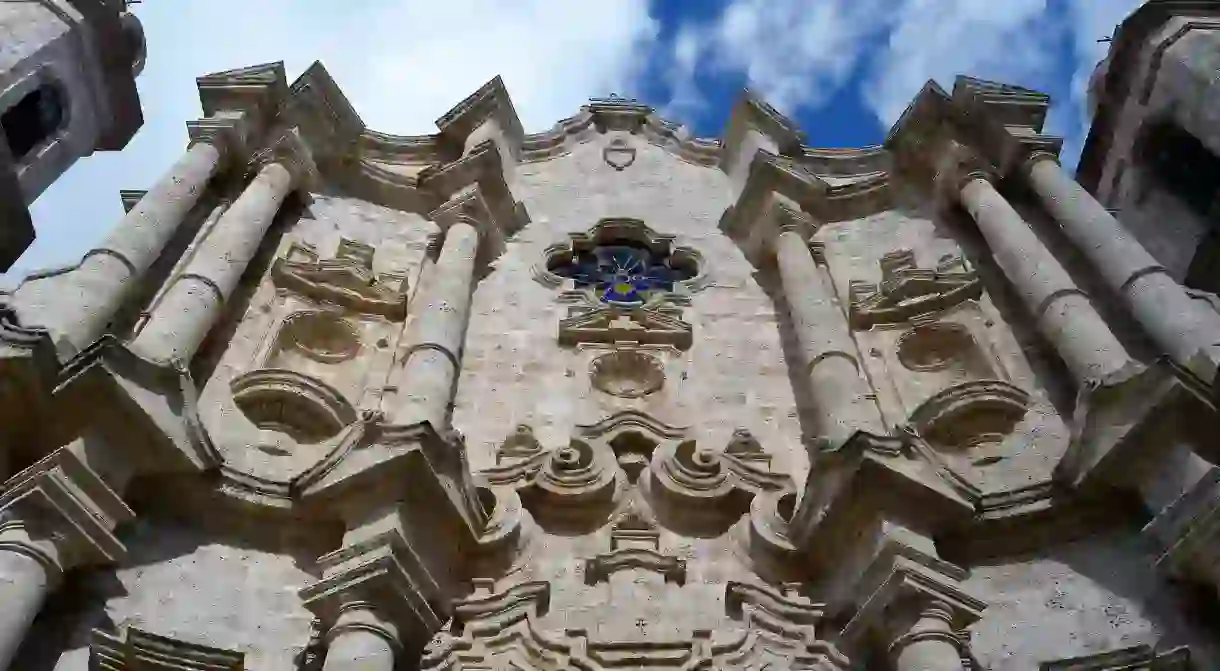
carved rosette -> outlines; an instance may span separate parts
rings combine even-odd
[[[738,431],[729,446],[733,452],[717,452],[698,448],[693,440],[665,446],[654,455],[650,469],[651,477],[649,491],[660,514],[671,527],[702,533],[728,527],[745,513],[753,497],[762,492],[773,492],[791,489],[790,478],[770,471],[770,459],[748,432],[743,429]]]
[[[583,526],[593,519],[604,519],[605,511],[612,505],[616,488],[617,472],[606,456],[597,452],[589,443],[573,439],[568,446],[550,451],[540,465],[530,487],[521,492],[527,496],[529,508],[541,522],[572,523]]]

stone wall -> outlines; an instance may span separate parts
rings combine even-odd
[[[776,458],[776,470],[791,469],[792,477],[802,481],[809,464],[800,443],[800,428],[778,329],[775,305],[753,276],[754,270],[732,241],[716,227],[731,198],[727,177],[719,170],[688,163],[631,135],[624,136],[637,153],[633,163],[620,172],[603,161],[602,151],[614,133],[576,146],[568,156],[519,166],[513,189],[532,221],[509,241],[508,249],[476,288],[453,424],[465,433],[474,469],[494,463],[493,448],[519,423],[530,423],[545,445],[565,444],[574,425],[591,421],[578,416],[573,396],[581,370],[572,370],[573,355],[557,346],[557,323],[566,313],[555,301],[558,291],[531,280],[532,269],[549,245],[566,242],[568,234],[587,231],[603,217],[641,218],[654,232],[676,236],[675,245],[693,248],[704,255],[712,285],[694,294],[685,318],[694,326],[694,346],[687,352],[687,378],[665,381],[679,388],[680,415],[666,422],[689,425],[703,447],[722,448],[736,427],[747,427]]]
[[[1134,529],[1121,535],[1095,538],[1048,549],[1038,556],[973,567],[971,576],[963,585],[990,603],[982,620],[971,628],[973,652],[989,671],[1022,671],[1038,668],[1039,663],[1071,657],[1102,653],[1142,644],[1164,649],[1189,644],[1196,669],[1218,668],[1220,652],[1211,633],[1202,628],[1209,615],[1197,607],[1203,598],[1193,604],[1182,587],[1167,586],[1162,576],[1156,575]]]
[[[62,598],[76,601],[61,608],[49,605],[11,668],[33,671],[79,671],[88,667],[90,633],[94,628],[114,633],[131,626],[187,642],[246,652],[246,668],[255,671],[292,669],[294,656],[310,639],[312,615],[302,607],[297,591],[317,578],[308,572],[311,549],[299,557],[174,522],[143,517],[122,534],[130,555],[121,568],[94,571],[79,577],[73,589],[62,591]],[[276,537],[276,533],[264,528],[263,540]]]

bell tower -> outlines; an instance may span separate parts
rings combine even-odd
[[[126,0],[12,0],[0,5],[0,106],[0,269],[8,269],[36,236],[27,207],[78,159],[99,150],[116,150],[124,148],[143,122],[135,80],[143,66],[146,46],[141,23],[127,9]]]

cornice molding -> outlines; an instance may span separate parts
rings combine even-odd
[[[127,671],[131,669],[146,669],[153,671],[184,669],[195,671],[244,671],[245,653],[196,644],[169,637],[157,635],[134,627],[127,627],[122,634],[112,634],[98,629],[92,630],[89,663],[91,669],[102,671]]]
[[[129,449],[128,458],[139,463],[143,472],[200,472],[214,470],[222,460],[199,415],[198,393],[188,371],[180,365],[166,365],[143,359],[111,335],[105,335],[64,365],[61,369],[54,402],[56,408],[64,408],[64,415],[75,420],[54,428],[59,432],[48,438],[54,444],[66,444],[86,422],[92,422],[106,435],[118,436]],[[80,413],[79,408],[91,408],[91,413]]]
[[[1173,0],[1145,2],[1120,24],[1113,37],[1106,61],[1106,69],[1102,79],[1093,86],[1093,94],[1097,99],[1097,104],[1077,169],[1077,179],[1087,191],[1094,192],[1099,188],[1103,170],[1117,136],[1118,128],[1126,102],[1142,83],[1135,78],[1147,75],[1147,70],[1138,66],[1147,46],[1147,39],[1177,16],[1217,17],[1220,10],[1211,0]],[[1170,34],[1167,39],[1180,39]]]
[[[246,112],[252,117],[261,121],[268,121],[279,111],[287,96],[289,90],[282,61],[278,61],[217,72],[197,77],[196,83],[205,116],[212,116],[225,112]]]
[[[514,160],[520,155],[520,149],[526,134],[501,77],[498,75],[436,120],[435,124],[440,132],[440,136],[458,146],[462,145],[470,134],[488,120],[496,121],[507,141]]]

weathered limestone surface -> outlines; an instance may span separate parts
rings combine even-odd
[[[604,162],[601,151],[609,137],[576,146],[568,156],[520,166],[515,191],[530,213],[531,223],[509,241],[507,250],[475,290],[463,372],[459,385],[453,423],[465,432],[474,469],[493,463],[491,450],[516,423],[530,423],[546,445],[563,443],[574,425],[591,419],[573,417],[568,358],[553,340],[554,327],[564,308],[554,302],[555,290],[532,281],[531,269],[547,246],[565,241],[567,234],[586,231],[604,216],[640,218],[656,232],[678,236],[674,244],[695,248],[706,257],[712,284],[692,296],[688,319],[701,335],[689,353],[688,380],[677,380],[690,426],[701,443],[723,445],[737,426],[749,428],[776,456],[776,469],[790,469],[798,481],[809,466],[798,444],[800,433],[782,344],[777,333],[775,306],[752,276],[753,268],[731,241],[715,227],[730,198],[728,182],[723,172],[686,163],[661,149],[629,136],[626,140],[638,151],[633,165],[620,173]],[[514,393],[526,384],[531,393]]]
[[[0,462],[20,473],[0,486],[0,669],[126,668],[150,653],[182,668],[324,671],[471,668],[674,668],[968,671],[1179,663],[1206,670],[1220,665],[1210,611],[1220,588],[1220,475],[1211,443],[1220,397],[1192,352],[1220,339],[1220,298],[1179,286],[1192,241],[1178,228],[1161,248],[1151,212],[1136,206],[1131,232],[1047,159],[1027,171],[1030,152],[1057,152],[1061,140],[1042,134],[1048,97],[1009,85],[963,77],[950,93],[930,82],[880,148],[824,150],[806,146],[794,124],[754,95],[743,95],[721,140],[699,139],[633,99],[599,98],[545,132],[524,135],[503,81],[496,77],[438,119],[439,134],[407,138],[368,130],[320,63],[289,86],[278,63],[200,77],[204,116],[190,132],[229,132],[237,155],[198,141],[84,264],[27,282],[0,315],[0,400],[11,417],[45,417],[12,449],[0,433]],[[1130,151],[1141,125],[1131,115],[1101,150]],[[1115,38],[1146,50],[1171,39],[1156,27],[1152,36]],[[1086,155],[1085,170],[1116,175],[1113,157]],[[60,340],[60,362],[39,366],[51,339]],[[1151,11],[1193,11],[1193,3],[1150,3]],[[1180,124],[1203,134],[1198,110]]]
[[[1190,645],[1197,669],[1219,664],[1215,643],[1184,610],[1186,594],[1168,590],[1150,567],[1137,538],[1102,537],[1047,549],[1041,556],[974,567],[966,586],[990,602],[986,617],[972,628],[972,648],[985,668],[1006,671],[1031,668],[1041,661],[1096,654],[1141,644],[1167,649],[1179,645]]]
[[[174,522],[152,520],[138,523],[123,534],[130,556],[118,570],[101,570],[87,577],[78,588],[86,596],[84,609],[61,609],[56,620],[38,623],[31,639],[36,644],[24,646],[13,668],[53,668],[57,671],[77,670],[87,665],[90,630],[97,628],[112,631],[130,626],[193,643],[246,651],[247,669],[292,668],[293,658],[309,640],[312,615],[301,606],[296,590],[315,579],[303,565],[302,559],[221,537]],[[40,649],[35,642],[54,638],[64,650]]]
[[[989,341],[982,343],[989,353],[991,376],[1009,380],[1034,395],[1030,409],[996,451],[1004,459],[988,466],[958,463],[961,473],[985,491],[1005,491],[1036,483],[1048,477],[1067,446],[1070,431],[1051,400],[1060,384],[1044,366],[1031,367],[1039,362],[1018,338],[1031,336],[1020,312],[999,310],[989,290],[978,302],[977,316]],[[971,245],[955,243],[943,222],[937,222],[935,215],[915,207],[881,213],[863,219],[839,222],[823,227],[814,239],[825,243],[825,255],[840,301],[849,302],[851,281],[876,283],[882,280],[880,261],[891,249],[912,249],[919,268],[933,268],[941,258],[965,255],[969,258],[979,253]],[[896,381],[883,352],[861,339],[864,366],[875,384],[887,426],[906,422],[906,413],[900,400],[905,396],[894,387]],[[913,379],[905,395],[924,399],[939,390],[934,380]],[[989,281],[984,284],[990,288],[1004,289]]]

